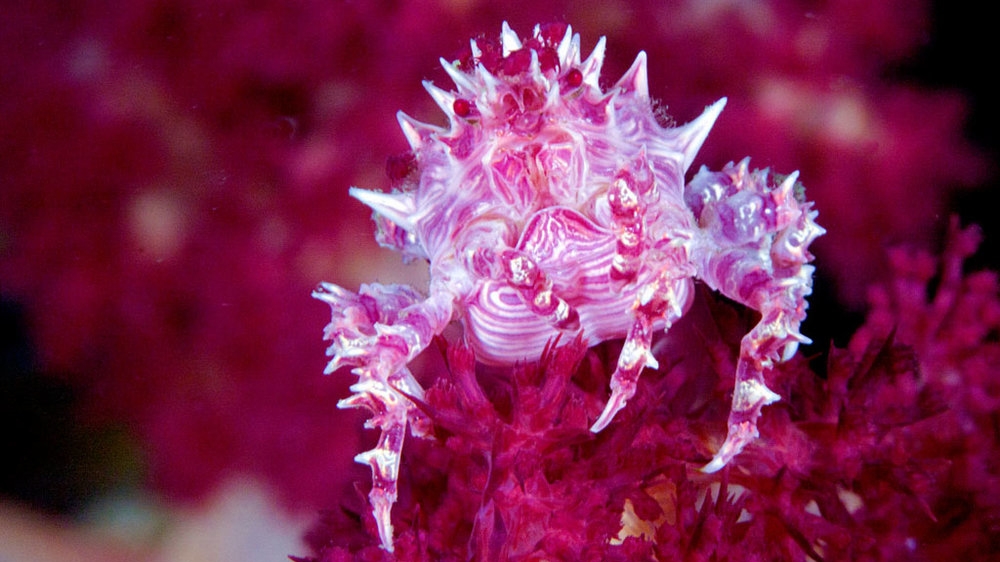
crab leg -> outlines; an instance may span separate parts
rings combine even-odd
[[[690,282],[685,278],[694,271],[684,265],[683,253],[676,247],[671,248],[668,240],[663,240],[663,254],[666,260],[660,267],[660,272],[653,280],[640,288],[633,309],[635,320],[628,333],[610,384],[612,394],[602,413],[590,429],[594,434],[605,428],[636,392],[636,383],[644,367],[657,368],[658,364],[650,351],[654,322],[665,317],[667,330],[682,315],[690,294]],[[635,281],[648,247],[645,219],[650,201],[655,197],[654,175],[649,163],[644,145],[635,159],[621,167],[608,187],[607,200],[616,241],[616,250],[609,273],[609,280],[616,286],[623,287]]]
[[[806,314],[806,298],[811,292],[813,267],[806,263],[813,258],[807,249],[812,240],[826,232],[813,221],[816,215],[808,203],[797,200],[795,194],[797,173],[790,175],[777,187],[769,187],[766,171],[749,172],[745,160],[738,165],[729,165],[721,172],[700,171],[688,187],[686,195],[700,222],[710,226],[703,230],[693,260],[705,282],[726,296],[761,312],[761,321],[742,339],[726,440],[710,462],[702,470],[713,473],[721,468],[758,436],[756,421],[763,407],[781,398],[766,386],[764,375],[777,363],[793,356],[800,343],[812,343],[798,331]]]
[[[531,257],[519,250],[505,250],[501,255],[507,281],[521,294],[526,306],[536,314],[548,320],[551,325],[562,330],[573,331],[579,328],[579,313],[563,299],[554,293],[552,283]]]
[[[748,444],[759,436],[755,422],[760,415],[762,407],[781,398],[766,386],[764,375],[773,368],[775,363],[788,359],[793,355],[799,343],[812,343],[799,332],[799,324],[804,316],[805,302],[804,298],[810,286],[802,283],[792,287],[777,280],[764,290],[774,298],[773,305],[767,304],[761,306],[762,320],[742,339],[731,410],[728,420],[728,432],[725,442],[710,462],[702,470],[706,472],[713,472],[722,468]],[[802,267],[811,274],[811,265]]]
[[[656,369],[659,364],[650,352],[652,324],[648,318],[642,315],[634,323],[627,336],[615,371],[610,382],[611,396],[600,416],[590,428],[590,432],[597,433],[604,429],[635,394],[637,381],[643,368],[648,367]]]
[[[373,413],[372,418],[366,422],[366,427],[379,429],[381,433],[376,447],[355,456],[355,462],[371,466],[372,473],[372,487],[369,497],[382,545],[389,552],[393,551],[393,531],[391,521],[391,509],[397,499],[397,483],[401,454],[408,418],[408,400],[393,387],[392,378],[413,377],[406,368],[402,368],[391,377],[384,377],[375,369],[356,368],[352,371],[359,376],[360,382],[351,387],[354,395],[337,403],[339,408],[349,408],[366,407]]]
[[[786,322],[780,312],[773,315],[778,318],[769,322],[762,321],[742,340],[731,409],[727,424],[728,430],[726,439],[714,457],[702,470],[709,473],[714,472],[722,468],[748,444],[760,436],[755,423],[763,407],[780,399],[779,395],[770,390],[765,383],[764,374],[773,367],[773,353],[768,351],[776,341],[795,341],[787,327],[779,327]],[[801,335],[801,341],[809,342]]]
[[[597,433],[604,429],[635,394],[637,381],[644,367],[658,369],[658,363],[650,351],[654,323],[661,318],[666,318],[666,330],[681,317],[687,304],[690,300],[691,288],[690,280],[683,278],[672,278],[667,276],[666,269],[664,273],[641,289],[634,305],[635,320],[627,335],[614,373],[610,382],[611,396],[602,413],[591,427],[590,432]]]
[[[426,300],[412,288],[399,285],[364,284],[356,295],[334,284],[322,283],[313,293],[313,297],[328,303],[332,310],[332,320],[325,330],[324,339],[332,342],[326,353],[332,357],[325,371],[328,375],[342,366],[352,365],[359,381],[350,387],[354,394],[338,403],[339,408],[367,408],[372,414],[365,427],[380,429],[381,433],[376,447],[354,457],[357,462],[372,467],[373,485],[369,496],[383,549],[393,551],[390,511],[397,498],[397,481],[402,447],[408,423],[411,432],[418,436],[426,434],[429,423],[407,396],[423,397],[423,390],[406,367],[451,320],[452,302],[446,293],[438,293]]]

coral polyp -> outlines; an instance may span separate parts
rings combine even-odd
[[[588,345],[625,338],[610,384],[611,396],[590,429],[596,433],[606,428],[634,394],[641,371],[658,364],[650,349],[655,331],[668,330],[688,309],[696,280],[761,313],[760,323],[742,339],[727,438],[705,470],[719,470],[757,436],[756,421],[763,406],[780,398],[766,386],[765,373],[809,340],[799,332],[812,282],[810,243],[823,232],[792,173],[776,185],[767,171],[750,170],[748,158],[714,173],[703,168],[687,184],[684,177],[727,101],[719,100],[686,126],[665,127],[659,122],[648,92],[646,57],[643,52],[615,85],[603,91],[598,82],[605,49],[603,37],[586,59],[581,60],[580,40],[567,25],[536,26],[532,37],[523,40],[504,23],[499,42],[471,42],[469,55],[457,61],[440,61],[456,87],[448,91],[426,81],[423,85],[450,120],[447,129],[423,123],[400,112],[399,121],[413,155],[394,162],[395,191],[388,193],[351,188],[352,195],[373,209],[379,243],[400,251],[406,259],[425,259],[431,268],[428,294],[400,285],[364,284],[357,293],[323,282],[313,295],[332,306],[332,320],[325,332],[331,358],[327,374],[348,365],[359,378],[339,407],[366,407],[373,414],[367,425],[382,431],[377,447],[356,457],[372,467],[374,483],[369,496],[384,549],[392,551],[391,513],[405,432],[427,436],[430,421],[414,404],[424,393],[407,366],[453,320],[462,323],[465,341],[481,363],[505,365],[538,359],[552,342],[580,339]]]

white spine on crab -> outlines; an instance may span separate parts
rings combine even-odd
[[[561,64],[563,68],[567,68],[572,65],[579,63],[579,35],[574,36],[571,27],[567,26],[565,33],[556,50]]]
[[[351,187],[349,191],[350,195],[362,202],[376,212],[405,230],[412,231],[415,227],[413,220],[416,215],[416,204],[412,193],[388,193],[376,192],[355,187]]]
[[[528,74],[536,84],[545,84],[547,81],[543,75],[541,69],[537,51],[533,49],[530,52],[530,60]]]
[[[727,98],[724,97],[706,108],[704,112],[696,119],[680,127],[665,130],[665,138],[659,140],[660,147],[672,151],[680,149],[682,168],[682,173],[686,173],[706,139],[727,102]]]
[[[324,370],[325,375],[331,374],[342,367],[353,363],[353,360],[367,355],[367,346],[359,345],[362,342],[354,342],[340,341],[330,346],[327,351],[327,355],[332,357]]]
[[[442,128],[416,120],[400,110],[397,114],[397,119],[407,141],[413,151],[419,150],[430,136],[436,134],[441,134],[446,131]]]
[[[738,169],[734,175],[734,180],[739,183],[741,183],[746,180],[747,176],[749,176],[749,169],[750,157],[744,157],[739,163],[736,167]],[[763,171],[766,173],[766,170]]]
[[[638,54],[632,65],[623,75],[616,84],[615,88],[626,93],[630,93],[639,100],[649,100],[647,57],[644,51]]]
[[[449,62],[442,57],[439,61],[442,67],[456,86],[460,94],[467,95],[475,93],[476,89],[474,82],[470,79],[468,75],[460,70],[455,63]]]
[[[734,393],[739,399],[738,403],[734,404],[734,408],[741,410],[747,409],[759,402],[765,405],[773,403],[780,400],[780,396],[758,381],[754,380],[740,381]]]
[[[788,361],[794,356],[797,351],[800,344],[811,345],[813,341],[796,330],[790,330],[787,335],[793,340],[786,343],[782,350],[781,361]]]
[[[545,102],[542,111],[549,111],[558,106],[561,102],[561,94],[559,82],[558,80],[554,80],[550,81],[546,80],[547,84],[545,92]]]
[[[454,110],[455,94],[437,87],[431,82],[426,80],[421,83],[425,89],[441,110],[448,116],[450,121],[454,122]]]
[[[593,90],[600,91],[599,81],[600,75],[604,60],[606,45],[606,37],[601,37],[596,44],[594,49],[588,58],[580,64],[580,68],[583,78],[583,82]]]
[[[779,204],[794,198],[793,188],[799,176],[799,171],[795,170],[784,179],[784,180],[776,189],[776,193]]]
[[[773,253],[776,261],[784,265],[808,262],[812,257],[807,248],[815,238],[825,234],[825,230],[814,222],[818,212],[810,210],[810,204],[804,204],[797,220],[797,228],[789,228],[779,234],[775,241],[775,249]],[[812,269],[800,273],[805,283],[812,277]]]
[[[659,363],[648,348],[633,340],[626,340],[620,353],[619,359],[623,364],[632,365],[637,365],[641,364],[643,367],[655,369],[659,368]]]
[[[502,22],[501,43],[503,51],[503,57],[507,57],[513,52],[521,49],[523,46],[516,32],[512,30],[506,21]]]
[[[490,101],[497,99],[497,91],[501,83],[498,78],[494,76],[482,64],[477,64],[474,71],[480,85],[478,98],[482,103],[477,104],[481,112],[493,117],[490,107]]]
[[[675,288],[675,284],[670,283],[666,289],[666,299],[668,303],[667,329],[671,328],[672,323],[680,319],[683,315],[685,311],[684,306],[688,303],[689,295],[679,295]]]

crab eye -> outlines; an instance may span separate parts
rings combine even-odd
[[[567,84],[571,88],[575,88],[580,86],[583,82],[583,77],[582,73],[579,69],[573,68],[567,72],[565,79]]]
[[[470,102],[465,99],[459,98],[454,100],[453,106],[453,110],[455,115],[459,117],[468,117],[471,113],[472,106]]]

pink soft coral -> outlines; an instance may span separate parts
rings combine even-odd
[[[777,368],[772,385],[786,397],[762,419],[762,438],[719,473],[708,475],[696,470],[721,438],[725,412],[717,404],[733,387],[725,375],[737,356],[739,336],[751,318],[745,312],[702,291],[676,331],[657,343],[657,353],[672,359],[640,382],[640,393],[616,423],[594,440],[586,432],[586,411],[599,401],[604,374],[618,347],[607,343],[589,350],[578,341],[549,350],[540,361],[500,371],[475,365],[470,351],[442,343],[447,367],[419,407],[434,421],[436,441],[414,441],[408,448],[398,518],[397,560],[531,560],[554,559],[595,560],[936,560],[955,557],[981,561],[1000,554],[992,538],[999,529],[1000,447],[994,430],[998,389],[996,326],[993,312],[1000,304],[994,275],[981,273],[940,282],[955,289],[948,307],[906,297],[925,293],[932,272],[927,259],[896,259],[898,289],[884,292],[888,301],[911,303],[891,310],[879,305],[847,350],[832,349],[823,376],[813,373],[805,359],[797,358]],[[312,536],[317,562],[394,559],[378,547],[376,527],[359,493],[317,526]],[[970,331],[937,331],[917,349],[904,343],[910,325],[947,322],[956,314],[977,325]],[[942,262],[957,267],[975,245],[974,230],[955,231]],[[930,346],[955,351],[948,368],[935,367],[918,352]],[[976,302],[976,312],[961,304]]]

